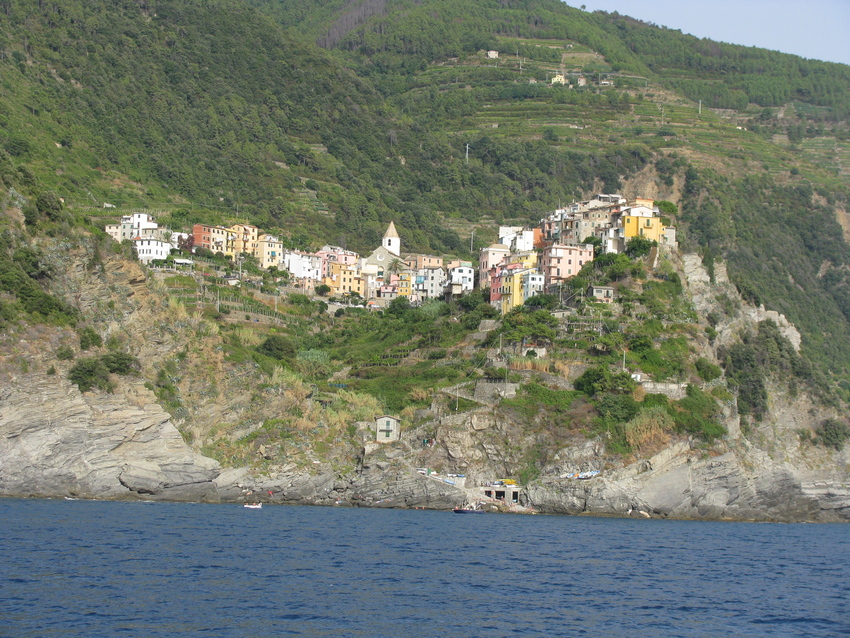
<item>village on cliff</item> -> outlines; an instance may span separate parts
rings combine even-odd
[[[402,255],[400,236],[391,221],[380,246],[367,256],[337,246],[325,245],[316,253],[287,249],[277,236],[269,234],[250,224],[238,223],[229,227],[195,224],[190,235],[160,227],[152,216],[143,212],[123,216],[120,223],[106,226],[105,230],[116,241],[131,241],[142,264],[155,265],[169,259],[178,264],[189,265],[191,260],[172,258],[178,248],[223,255],[235,260],[247,254],[254,257],[261,268],[289,273],[290,282],[310,294],[318,288],[330,296],[376,308],[384,307],[399,296],[416,305],[430,299],[459,296],[476,288],[489,289],[489,303],[504,314],[538,294],[556,294],[564,282],[577,274],[597,254],[623,252],[629,239],[640,238],[675,249],[676,229],[668,225],[653,200],[640,198],[629,200],[617,194],[600,194],[588,200],[573,203],[547,214],[536,227],[499,227],[499,242],[480,249],[477,271],[472,262],[421,254]],[[590,286],[587,295],[607,304],[614,300],[615,289],[605,286]]]

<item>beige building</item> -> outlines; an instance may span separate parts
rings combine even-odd
[[[414,271],[418,271],[424,268],[442,268],[444,264],[443,258],[438,256],[414,254],[415,255],[408,255],[404,260],[408,269]]]
[[[273,266],[280,267],[283,254],[283,248],[282,244],[278,238],[272,235],[264,233],[258,237],[257,248],[255,254],[261,268],[267,269]]]
[[[259,245],[259,236],[260,232],[258,227],[252,225],[239,223],[235,224],[227,229],[234,234],[234,239],[233,250],[236,255],[245,253],[255,255]]]
[[[382,415],[375,418],[376,438],[377,442],[385,443],[399,440],[400,436],[400,424],[401,422],[399,418],[387,415]]]

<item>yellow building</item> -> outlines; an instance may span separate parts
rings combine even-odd
[[[211,233],[213,238],[212,241],[214,245],[212,249],[215,253],[222,252],[225,256],[232,257],[235,255],[235,234],[227,228],[219,227],[213,227]]]
[[[524,304],[526,299],[542,291],[543,287],[543,275],[537,272],[536,268],[528,268],[519,263],[514,263],[509,265],[502,271],[500,279],[500,291],[499,308],[503,315]]]
[[[357,265],[350,265],[339,262],[330,262],[329,267],[330,275],[324,279],[323,283],[331,287],[331,296],[341,296],[355,294],[365,297],[364,280]]]
[[[512,256],[513,263],[520,263],[524,269],[536,269],[538,265],[538,253],[535,251],[530,251],[526,252],[516,253]]]
[[[279,267],[281,260],[283,249],[282,244],[277,237],[267,234],[261,234],[258,240],[258,246],[254,254],[255,254],[261,268],[267,269],[272,266]]]
[[[259,242],[259,228],[252,225],[239,223],[233,225],[227,229],[234,234],[234,244],[233,248],[234,254],[240,254],[244,253],[256,255]]]
[[[624,214],[621,219],[623,231],[623,237],[627,240],[636,237],[641,237],[658,242],[662,241],[665,229],[659,217],[638,216],[634,215]]]
[[[397,296],[411,297],[413,293],[413,277],[411,273],[407,272],[402,272],[398,274],[397,289]]]

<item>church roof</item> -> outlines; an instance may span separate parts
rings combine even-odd
[[[384,238],[399,238],[399,236],[394,225],[394,222],[391,221],[387,230],[384,235]]]

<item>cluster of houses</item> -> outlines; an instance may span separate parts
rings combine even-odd
[[[163,227],[160,227],[151,215],[143,213],[134,213],[130,215],[124,215],[119,224],[106,225],[105,229],[106,233],[119,243],[126,240],[132,242],[139,260],[143,263],[148,264],[155,260],[164,260],[170,255],[172,250],[182,246],[188,239],[188,233],[175,232]]]
[[[596,239],[602,253],[619,253],[626,250],[627,241],[638,236],[674,248],[676,244],[675,228],[663,225],[660,213],[653,200],[645,199],[628,200],[616,194],[600,194],[590,200],[572,203],[549,214],[533,229],[518,227],[499,227],[499,242],[480,250],[478,274],[479,287],[490,289],[490,303],[504,313],[525,303],[528,298],[540,293],[557,293],[565,281],[578,274],[582,267],[594,258],[594,243],[585,243],[589,239]],[[604,286],[593,286],[586,292],[597,301],[607,303],[614,301],[614,289]]]
[[[448,292],[458,296],[474,289],[475,272],[470,261],[446,260],[440,256],[416,254],[402,256],[400,239],[394,223],[390,223],[379,247],[366,257],[342,247],[327,245],[315,253],[285,248],[279,237],[263,232],[256,226],[239,223],[229,227],[195,224],[191,234],[175,232],[158,226],[150,214],[136,213],[123,217],[120,223],[106,226],[106,232],[117,241],[131,240],[141,262],[146,264],[167,258],[173,249],[190,245],[193,249],[203,248],[235,259],[242,255],[252,255],[263,269],[275,268],[290,273],[292,280],[305,292],[312,293],[318,285],[326,285],[331,296],[388,302],[399,296],[407,297],[414,304],[430,298],[442,297]]]
[[[326,285],[331,296],[360,299],[380,306],[398,297],[406,297],[413,303],[463,294],[477,287],[490,290],[490,303],[505,314],[536,294],[558,292],[563,282],[577,274],[583,266],[594,258],[594,244],[583,242],[592,237],[605,253],[621,253],[631,238],[642,237],[666,245],[676,246],[675,228],[664,226],[652,199],[627,200],[617,194],[600,194],[589,200],[570,204],[549,214],[534,228],[500,226],[498,242],[480,250],[478,268],[468,261],[446,260],[441,256],[418,254],[402,255],[400,237],[391,221],[379,246],[367,256],[336,246],[327,245],[315,253],[285,248],[279,238],[249,224],[235,224],[229,227],[195,224],[191,233],[178,233],[159,227],[150,215],[139,213],[123,217],[121,223],[107,226],[105,231],[117,241],[131,240],[141,261],[145,263],[166,258],[177,245],[202,248],[234,258],[247,254],[254,256],[261,267],[288,271],[295,282],[306,292],[313,292],[316,286]],[[601,302],[613,301],[613,290],[605,287],[596,287],[588,292]]]

